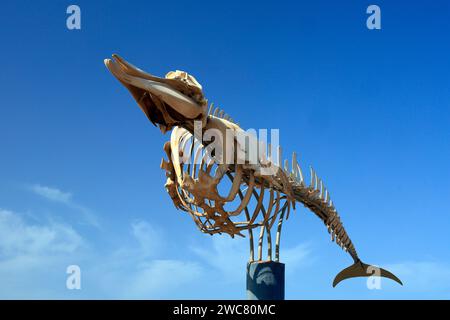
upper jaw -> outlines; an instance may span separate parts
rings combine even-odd
[[[203,98],[201,87],[192,76],[188,76],[195,81],[194,87],[188,82],[175,79],[159,78],[145,72],[129,63],[117,55],[113,55],[111,59],[104,60],[106,66],[109,70],[130,92],[142,110],[153,124],[158,124],[163,132],[170,129],[173,125],[179,125],[190,120],[197,119],[202,119],[206,117],[206,102]]]

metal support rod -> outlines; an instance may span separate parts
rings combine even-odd
[[[277,229],[276,237],[275,252],[275,261],[278,262],[279,262],[279,256],[280,240],[282,227],[284,216],[286,209],[289,204],[287,202],[283,207],[280,215],[278,224]]]

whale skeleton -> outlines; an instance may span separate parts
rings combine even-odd
[[[353,258],[354,263],[340,272],[333,281],[334,287],[343,279],[375,275],[388,278],[402,284],[399,278],[387,270],[363,263],[358,256],[356,249],[345,229],[324,182],[311,166],[309,183],[307,183],[295,152],[291,160],[282,162],[281,147],[274,153],[270,145],[259,152],[256,161],[248,161],[249,147],[238,138],[245,132],[231,117],[222,110],[208,103],[204,96],[202,87],[192,75],[182,71],[169,72],[164,79],[145,72],[116,55],[111,59],[105,59],[105,64],[110,71],[130,92],[148,119],[164,133],[172,129],[170,140],[164,144],[164,148],[167,158],[162,160],[161,166],[166,172],[167,179],[165,187],[176,208],[187,212],[201,231],[208,234],[225,233],[233,237],[244,236],[243,231],[248,232],[250,245],[250,262],[268,260],[279,261],[280,240],[283,222],[288,219],[290,213],[298,202],[315,214],[325,224],[331,239]],[[215,139],[213,143],[206,141],[200,136],[213,129],[223,137],[230,137],[231,131],[231,139]],[[271,231],[276,223],[275,248],[273,253],[273,239]],[[263,258],[263,249],[264,239],[267,246],[267,256]],[[256,229],[260,229],[257,235],[257,253],[254,246]],[[200,124],[200,135],[196,129],[196,124]],[[233,161],[222,161],[229,158]]]

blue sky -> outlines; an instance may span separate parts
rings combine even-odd
[[[286,264],[286,298],[291,299],[367,299],[450,298],[450,202],[450,147],[450,59],[450,3],[446,1],[389,1],[365,2],[317,1],[227,2],[145,1],[76,1],[82,12],[82,30],[70,31],[66,27],[68,1],[11,1],[0,8],[1,69],[0,78],[0,298],[129,298],[150,299],[173,298],[245,298],[246,240],[200,234],[188,216],[175,209],[164,189],[165,177],[159,166],[166,137],[151,125],[124,88],[107,72],[102,60],[116,52],[148,72],[161,76],[173,69],[187,70],[202,83],[207,98],[224,109],[245,128],[280,128],[280,142],[287,154],[297,150],[303,168],[313,165],[326,184],[362,260],[388,268],[404,280],[403,288],[387,280],[382,282],[382,290],[368,290],[365,279],[350,279],[332,289],[333,276],[350,264],[352,259],[331,242],[322,222],[302,207],[286,222],[282,242],[281,258]],[[82,290],[66,290],[66,266],[77,263],[82,271]],[[366,8],[373,3],[381,7],[382,30],[366,29]]]

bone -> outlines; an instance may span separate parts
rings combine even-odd
[[[287,211],[286,218],[287,221],[289,218],[291,207],[291,206],[288,201]]]
[[[336,214],[335,218],[332,223],[334,227],[334,229],[336,232],[338,228],[341,224],[340,217]]]
[[[277,158],[277,166],[282,167],[282,150],[281,146],[278,146],[277,151],[278,151]]]
[[[195,146],[195,139],[192,139],[189,151],[188,165],[187,172],[190,176],[193,169],[193,162],[192,164],[193,158],[193,154]]]
[[[271,222],[269,227],[272,228],[273,225],[276,220],[276,216],[277,216],[279,212],[280,202],[281,202],[280,197],[280,192],[278,191],[276,191],[277,196],[275,202],[274,216]]]
[[[336,223],[335,232],[338,237],[340,233],[342,228],[342,225],[338,219],[338,221],[337,225]]]
[[[346,233],[344,228],[343,227],[341,223],[341,227],[338,233],[337,233],[339,238],[341,241],[341,243],[345,234]]]
[[[192,136],[188,131],[186,135],[185,133],[181,138],[181,142],[179,146],[179,153],[181,158],[182,156],[182,160],[180,160],[184,163],[187,161],[189,156],[190,156],[188,152],[186,152],[186,146],[189,141],[192,137]]]
[[[267,164],[268,160],[267,151],[266,145],[262,142],[260,141],[258,144],[259,152],[261,163],[266,164]]]
[[[279,254],[280,242],[282,226],[286,209],[287,204],[285,204],[282,209],[279,219],[277,229],[276,238],[275,257],[275,261],[279,262]]]
[[[281,190],[283,189],[283,187],[277,180],[280,174],[278,171],[276,175],[269,175],[264,177],[268,182],[268,183],[276,188],[276,189]],[[282,172],[281,169],[280,171]]]
[[[257,204],[251,218],[250,223],[253,223],[261,210],[263,208],[264,192],[264,186],[262,186],[261,189],[259,196],[258,197],[255,193],[255,190],[253,190],[253,195],[257,200]]]
[[[173,165],[177,179],[177,183],[181,185],[182,181],[182,174],[179,153],[179,144],[183,136],[187,131],[184,129],[179,127],[175,127],[172,132],[171,137],[171,156],[170,158],[173,164]]]
[[[288,172],[281,170],[280,170],[277,175],[277,176],[281,182],[282,187],[284,194],[285,192],[288,198],[292,198],[291,191],[292,191],[291,187],[291,183],[287,174],[288,174]],[[286,159],[285,164],[286,165],[288,165],[288,161]]]
[[[240,188],[242,181],[242,172],[241,165],[237,165],[235,175],[233,179],[232,186],[228,195],[226,199],[226,201],[233,201],[236,195],[240,190]]]
[[[350,244],[348,244],[349,238],[346,232],[343,236],[343,237],[342,241],[345,247],[346,247]]]
[[[270,227],[269,229],[266,222],[265,228],[266,226],[267,244],[267,259],[268,261],[272,261],[272,240],[271,236]]]
[[[304,184],[304,179],[302,171],[300,166],[297,162],[297,169],[298,173],[299,181],[301,184]]]
[[[320,178],[319,187],[320,195],[319,195],[321,199],[324,199],[324,187],[323,182]]]
[[[272,186],[269,187],[270,191],[269,206],[266,212],[266,214],[264,218],[264,223],[267,223],[269,219],[273,209],[274,201],[274,190]],[[271,226],[271,224],[269,227],[270,230]]]
[[[341,245],[341,241],[337,233],[335,233],[335,242],[339,247]]]
[[[260,231],[260,233],[258,243],[258,254],[257,258],[259,262],[260,261],[262,260],[262,254],[263,240],[265,228],[265,225],[262,225]]]
[[[332,227],[334,227],[333,223],[336,218],[337,218],[335,214],[331,213],[333,214],[330,214],[327,220],[327,223]]]
[[[243,207],[247,207],[252,195],[253,189],[255,185],[254,176],[252,171],[250,175],[250,180],[248,183],[248,188],[244,197],[237,209],[234,211],[229,213],[230,216],[235,216],[239,214],[245,208]]]
[[[214,105],[215,104],[211,103],[208,111],[208,115],[212,115]]]
[[[249,228],[248,229],[249,235],[250,253],[250,262],[253,262],[254,260],[254,248],[253,231],[251,227]],[[247,221],[250,221],[250,215],[247,207],[244,208],[244,209]],[[241,202],[244,197],[240,191],[238,189],[239,198],[240,196]],[[228,173],[227,175],[232,182],[234,183],[234,180],[232,176]]]
[[[201,145],[198,145],[196,151],[195,150],[194,162],[194,166],[192,172],[192,178],[195,178],[197,169],[199,166],[199,158],[202,152],[203,148],[202,149]]]
[[[292,167],[291,165],[292,173],[293,175],[296,180],[298,179],[297,169],[298,165],[297,160],[297,156],[295,152],[293,152],[292,157]]]
[[[284,171],[287,173],[285,174],[289,174],[289,163],[287,159],[285,159],[284,164]]]

